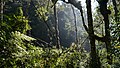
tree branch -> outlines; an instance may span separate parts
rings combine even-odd
[[[101,37],[97,36],[98,35],[94,35],[94,38],[99,41],[104,42],[105,42],[105,36]]]
[[[53,36],[53,32],[50,27],[48,23],[47,23],[43,17],[42,18],[43,22],[45,23],[47,27],[50,32],[50,35]],[[36,10],[37,12],[38,10],[39,15],[42,16],[38,9],[36,8],[33,1],[31,1],[33,6]]]

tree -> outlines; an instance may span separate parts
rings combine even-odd
[[[111,64],[112,62],[111,50],[112,46],[111,48],[110,36],[109,23],[108,15],[110,14],[110,10],[107,9],[107,4],[108,0],[105,1],[101,0],[97,2],[100,4],[100,11],[104,18],[105,28],[105,36],[101,37],[98,36],[94,34],[93,25],[92,16],[91,7],[91,3],[90,5],[91,1],[90,0],[86,0],[87,9],[88,19],[88,29],[86,26],[84,22],[84,19],[83,21],[83,25],[87,32],[88,32],[91,45],[91,55],[92,53],[91,57],[93,58],[94,57],[94,59],[96,59],[94,64],[94,61],[92,61],[93,63],[92,62],[93,66],[96,62],[96,65],[98,63],[99,66],[99,60],[97,61],[98,57],[96,51],[95,40],[96,40],[100,41],[105,42],[108,55],[107,53],[107,55],[108,63]],[[81,7],[78,1],[68,0],[69,3],[73,5],[80,10],[81,10]],[[93,56],[94,54],[95,56]]]
[[[88,24],[88,29],[87,26],[85,24],[82,11],[82,6],[81,8],[80,2],[75,1],[71,0],[68,1],[68,2],[73,5],[80,10],[82,16],[83,24],[83,25],[85,29],[88,33],[89,34],[89,38],[91,46],[91,60],[90,67],[93,68],[100,68],[100,66],[99,62],[100,62],[97,55],[96,50],[95,41],[95,37],[93,27],[92,13],[91,10],[91,0],[86,0],[87,10]]]
[[[60,47],[60,44],[59,33],[58,20],[57,15],[56,4],[54,6],[54,12],[55,24],[55,32],[56,38],[55,36],[56,40],[56,46],[59,50]]]
[[[91,8],[91,0],[86,0],[87,10],[88,24],[88,32],[91,46],[91,60],[90,67],[93,68],[100,68],[100,65],[98,61],[99,61],[96,51],[95,40],[93,26],[93,22]]]

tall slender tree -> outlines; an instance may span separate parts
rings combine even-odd
[[[95,41],[94,35],[93,24],[92,14],[91,7],[91,0],[86,0],[87,11],[88,25],[88,30],[89,38],[91,46],[91,55],[90,53],[91,57],[91,62],[90,67],[93,68],[100,68],[100,64],[99,66],[98,61],[96,50]]]
[[[57,48],[60,48],[60,44],[59,33],[58,21],[56,8],[56,3],[54,6],[54,12],[55,24],[55,34],[56,38],[55,36],[56,40],[56,44]]]

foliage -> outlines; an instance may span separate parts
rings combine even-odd
[[[113,55],[114,59],[113,57],[114,61],[112,62],[114,62],[112,66],[116,68],[119,68],[120,66],[120,62],[119,64],[120,58],[119,60],[120,54],[120,30],[119,25],[120,27],[120,21],[119,20],[117,21],[116,22],[114,17],[113,17],[111,25],[111,29],[112,41],[112,46],[114,47],[113,50],[114,57]],[[118,16],[117,18],[120,19],[119,13],[120,13],[119,11]]]
[[[10,12],[9,11],[11,10],[6,11],[8,10],[5,11],[6,14],[3,15],[4,18],[3,19],[1,22],[0,27],[0,67],[6,68],[7,67],[12,67],[11,64],[12,66],[15,62],[15,59],[12,58],[14,57],[13,53],[17,53],[19,52],[26,53],[26,46],[30,45],[31,43],[29,42],[36,39],[30,37],[26,35],[25,35],[27,30],[31,29],[30,28],[29,24],[28,26],[28,21],[24,15],[23,14],[22,8],[20,7],[15,7],[17,8],[13,10],[17,12]],[[11,9],[13,9],[12,7]],[[8,12],[10,13],[6,13]]]
[[[70,46],[72,47],[65,49],[66,48],[61,49],[57,49],[53,47],[54,48],[45,48],[34,46],[36,45],[31,42],[35,40],[37,40],[33,38],[26,35],[25,35],[27,30],[31,29],[30,28],[28,24],[29,20],[27,20],[23,13],[22,8],[23,7],[17,7],[17,8],[13,14],[13,12],[4,14],[5,19],[1,23],[0,28],[0,54],[0,67],[5,68],[24,68],[22,67],[27,68],[27,67],[30,68],[50,68],[67,68],[68,66],[77,67],[88,67],[88,63],[89,54],[88,54],[84,51],[81,52],[76,49],[77,48],[76,45],[74,45],[75,47]],[[44,16],[45,12],[43,15]]]
[[[88,67],[88,63],[89,55],[88,53],[85,53],[85,51],[83,52],[78,51],[74,48],[76,47],[71,47],[66,50],[64,51],[63,52],[59,58],[58,57],[57,64],[57,68],[69,68],[67,67],[71,68],[75,68],[80,67],[78,68],[86,67],[84,68]]]
[[[15,67],[19,68],[24,67],[41,68],[60,68],[75,67],[75,68],[78,67],[88,67],[88,64],[87,64],[89,56],[87,53],[81,53],[74,49],[73,47],[66,49],[62,50],[64,49],[48,48],[43,49],[45,48],[36,47],[30,44],[28,44],[27,47],[17,46],[17,44],[15,50],[18,50],[10,54],[12,55],[12,56],[6,59],[3,58],[1,59],[4,59],[4,65],[3,63],[1,64],[5,66],[2,67],[8,68],[6,67],[17,68]],[[8,60],[10,61],[7,61]]]
[[[20,31],[22,33],[26,33],[26,31],[31,29],[28,23],[29,22],[27,18],[24,16],[23,15],[22,7],[17,7],[16,11],[15,9],[16,13],[9,13],[5,15],[4,16],[5,19],[3,21],[1,25],[3,30],[3,28],[8,28],[4,30],[7,31],[5,30],[14,31]]]
[[[101,48],[103,49],[99,49],[98,53],[99,53],[100,62],[101,64],[101,68],[111,68],[111,65],[108,64],[107,59],[107,52],[105,48]]]
[[[27,46],[31,45],[30,44],[30,40],[31,41],[36,39],[27,36],[23,34],[20,34],[22,33],[15,31],[17,32],[11,32],[9,36],[10,36],[10,38],[6,40],[3,40],[7,42],[3,43],[2,42],[1,49],[1,53],[0,57],[1,61],[0,64],[1,66],[0,67],[9,67],[10,66],[11,68],[11,65],[14,65],[15,61],[20,58],[14,59],[14,57],[15,53],[20,55],[21,57],[23,52],[23,54],[27,54],[27,50],[26,52]]]
[[[33,1],[34,3],[31,3],[28,10],[32,12],[28,12],[29,20],[25,14],[25,10],[23,13],[23,9],[27,9],[17,3],[19,5],[16,7],[12,7],[17,5],[11,0],[8,1],[12,1],[10,3],[10,5],[5,6],[5,10],[3,15],[4,19],[0,22],[0,68],[89,68],[89,64],[90,58],[89,53],[91,52],[86,52],[86,50],[80,45],[74,44],[67,48],[58,49],[53,46],[54,47],[38,47],[43,44],[39,44],[41,45],[34,44],[34,41],[37,39],[27,36],[27,31],[31,29],[29,22],[30,22],[33,27],[31,28],[35,28],[37,29],[32,30],[36,32],[44,39],[46,39],[48,34],[47,29],[43,24],[48,23],[49,26],[52,31],[51,23],[54,22],[52,10],[48,10],[50,6],[46,4],[49,1],[45,0],[39,0]],[[112,44],[113,48],[112,53],[113,51],[112,57],[113,55],[113,64],[109,65],[107,61],[107,54],[106,50],[103,45],[105,43],[98,43],[98,59],[99,59],[101,64],[101,68],[119,68],[120,66],[120,62],[119,64],[120,58],[119,60],[120,54],[120,30],[119,25],[120,27],[120,21],[115,21],[115,17],[113,16],[114,14],[112,5],[111,7],[110,5],[109,9],[112,10],[112,14],[110,16],[110,23],[111,30],[110,28],[111,34]],[[71,19],[73,19],[72,17],[70,6],[65,5],[63,6],[63,10],[59,9],[62,7],[59,7],[61,5],[58,5],[58,21],[60,22],[60,31],[62,31],[61,34],[62,41],[63,42],[65,46],[70,45],[66,42],[72,42],[68,40],[70,40],[73,38],[74,34],[74,29],[73,24]],[[93,30],[98,30],[96,33],[105,35],[104,34],[104,30],[102,34],[102,29],[104,28],[102,24],[103,24],[101,18],[100,14],[96,14],[94,26],[96,26],[96,23],[100,22],[101,24],[97,24],[99,25]],[[84,34],[81,36],[86,36],[82,30],[83,29],[79,28],[79,32],[82,32],[79,34]],[[120,17],[120,12],[118,12],[118,20]],[[26,2],[32,2],[30,1],[28,1],[26,0]],[[79,23],[82,20],[78,20]],[[76,9],[77,13],[78,15],[78,11]],[[42,32],[38,32],[39,31],[44,31]],[[81,26],[82,27],[80,23],[79,26]],[[38,26],[40,29],[37,28]],[[77,17],[78,19],[80,18],[78,17]],[[7,0],[5,1],[8,2]],[[33,6],[35,3],[34,7]],[[87,46],[88,48],[88,43]],[[11,4],[12,2],[12,6]]]

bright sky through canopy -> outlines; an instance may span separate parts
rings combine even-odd
[[[91,0],[92,10],[95,11],[95,9],[98,4],[96,0]],[[82,6],[85,7],[86,7],[86,0],[79,0],[77,1],[81,1]],[[67,2],[68,2],[68,0],[64,0]],[[61,1],[58,2],[61,4]]]
[[[96,0],[91,0],[91,1],[92,8],[93,12],[98,4]],[[85,8],[86,4],[86,0],[79,0],[77,1],[81,1],[82,6],[84,6]]]

